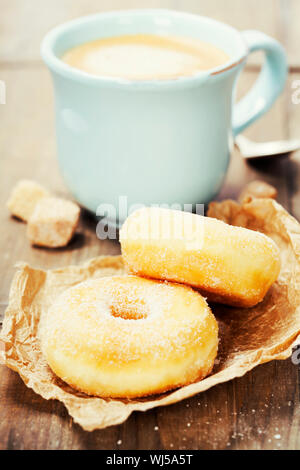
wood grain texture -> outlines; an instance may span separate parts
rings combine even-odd
[[[297,69],[299,72],[300,68],[300,52],[299,54],[300,34],[299,22],[300,14],[300,2],[297,0],[281,0],[282,18],[282,22],[284,25],[283,29],[284,29],[285,44],[287,48],[288,52],[289,61],[290,65]]]
[[[118,254],[120,250],[117,242],[100,242],[95,236],[96,220],[84,211],[78,233],[67,250],[50,250],[31,248],[25,236],[25,225],[9,216],[4,204],[12,187],[19,178],[27,177],[35,179],[59,195],[67,195],[56,161],[53,114],[53,96],[50,78],[39,58],[39,44],[44,33],[57,23],[85,14],[112,9],[142,7],[167,7],[212,16],[242,29],[256,27],[280,39],[288,46],[291,64],[297,65],[296,41],[299,34],[296,15],[298,0],[209,0],[161,0],[143,1],[49,0],[45,1],[1,0],[0,29],[0,79],[5,80],[7,87],[7,105],[0,105],[0,183],[1,224],[0,251],[1,263],[0,306],[6,303],[15,263],[22,260],[39,267],[48,268],[80,263],[99,254]],[[0,365],[0,449],[300,449],[299,369],[288,360],[260,366],[244,377],[218,386],[200,395],[171,406],[152,410],[146,413],[135,413],[122,425],[88,433],[72,422],[63,405],[55,401],[46,401],[24,386],[17,374]],[[278,188],[280,202],[300,219],[300,196],[299,185],[300,155],[294,155],[292,159],[260,164],[248,164],[234,151],[227,178],[219,198],[236,197],[245,184],[254,179],[266,180]],[[260,141],[290,136],[299,137],[300,106],[292,103],[292,83],[300,77],[291,73],[285,92],[270,112],[247,132],[247,136]],[[246,92],[257,76],[256,71],[242,73],[239,85],[239,96]],[[252,64],[257,65],[260,59],[253,58]],[[33,16],[38,17],[39,21],[31,22]]]

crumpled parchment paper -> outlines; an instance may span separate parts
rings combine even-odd
[[[46,363],[41,352],[38,334],[40,320],[54,300],[67,288],[87,279],[120,274],[124,271],[121,257],[100,257],[92,260],[82,266],[69,266],[64,268],[48,271],[33,268],[25,264],[20,264],[12,283],[9,301],[1,334],[4,345],[2,360],[7,366],[19,373],[25,384],[46,399],[58,399],[64,404],[75,421],[88,431],[102,428],[124,422],[134,410],[144,411],[156,407],[174,403],[208,389],[215,385],[243,375],[258,365],[276,359],[285,359],[289,357],[300,333],[300,224],[272,199],[255,199],[252,202],[242,205],[230,200],[211,204],[208,215],[221,219],[230,224],[242,226],[263,232],[273,238],[280,248],[282,261],[282,267],[279,279],[272,287],[262,303],[251,309],[242,309],[226,307],[221,305],[211,305],[220,325],[220,346],[217,360],[212,374],[203,380],[162,395],[135,400],[110,400],[87,396],[74,390],[54,375]]]

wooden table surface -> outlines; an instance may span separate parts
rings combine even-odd
[[[270,112],[246,133],[254,139],[263,140],[300,136],[300,106],[292,103],[292,83],[300,78],[299,29],[300,0],[189,0],[43,0],[0,0],[0,79],[5,81],[7,90],[6,105],[0,105],[1,223],[0,249],[1,269],[0,304],[2,311],[5,307],[16,261],[24,260],[37,267],[48,268],[80,263],[92,257],[103,254],[117,254],[121,251],[117,242],[99,241],[95,234],[96,220],[83,212],[80,230],[82,235],[77,237],[66,250],[50,250],[31,248],[26,238],[24,224],[10,218],[4,204],[14,183],[25,177],[37,180],[59,195],[67,195],[57,164],[55,153],[53,95],[50,77],[39,56],[39,44],[44,34],[56,24],[81,15],[113,9],[145,7],[164,7],[188,11],[214,17],[241,29],[259,29],[279,39],[287,49],[291,71],[285,91]],[[299,369],[289,360],[283,362],[274,362],[261,366],[239,379],[219,385],[200,395],[177,404],[143,413],[135,413],[122,425],[88,433],[72,422],[63,405],[56,401],[46,401],[25,386],[17,374],[0,365],[0,449],[300,449]],[[246,183],[254,179],[262,179],[276,186],[279,192],[279,201],[296,217],[300,219],[299,154],[287,159],[256,165],[245,164],[237,152],[233,156],[227,179],[219,198],[235,197]],[[259,54],[253,56],[240,80],[240,93],[245,92],[256,78],[261,58]]]

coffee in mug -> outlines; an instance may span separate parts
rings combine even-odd
[[[173,36],[149,34],[133,34],[98,39],[77,46],[69,50],[63,55],[62,60],[70,66],[96,76],[119,78],[134,80],[165,80],[194,75],[199,72],[217,67],[229,61],[229,56],[222,50],[209,43],[201,41],[197,39],[180,36]]]

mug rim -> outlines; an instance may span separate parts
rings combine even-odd
[[[43,60],[50,70],[62,76],[84,84],[131,89],[136,90],[153,90],[159,88],[169,89],[170,87],[183,88],[196,86],[207,81],[208,78],[220,75],[237,67],[245,61],[249,53],[248,47],[240,32],[232,26],[209,17],[168,9],[157,9],[130,9],[96,13],[80,17],[63,23],[55,27],[46,34],[41,45],[41,55]],[[225,27],[229,30],[237,35],[244,49],[244,53],[219,66],[208,70],[200,71],[191,76],[186,76],[169,79],[134,80],[115,77],[104,77],[93,75],[70,66],[62,61],[54,52],[54,46],[61,36],[67,31],[98,18],[112,18],[120,15],[127,16],[137,15],[152,16],[156,14],[160,14],[179,18],[184,17],[188,19],[195,19],[209,22],[217,26]]]

